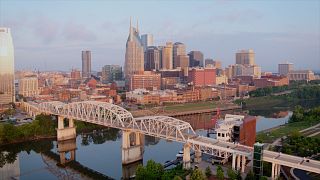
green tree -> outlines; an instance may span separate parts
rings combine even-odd
[[[205,174],[208,179],[212,174],[211,168],[208,166],[205,170]]]
[[[232,180],[236,180],[237,178],[237,174],[233,169],[229,168],[228,167],[227,174],[230,180],[231,179]]]
[[[205,180],[205,178],[201,170],[197,169],[195,169],[192,173],[190,179],[193,180]]]
[[[221,166],[219,165],[218,165],[216,174],[218,179],[221,180],[225,179],[224,178],[224,172]]]
[[[261,180],[268,180],[268,177],[264,176],[262,176],[258,179]]]
[[[252,171],[253,170],[250,170],[245,179],[246,180],[255,180],[255,177]]]
[[[183,179],[179,176],[174,176],[173,180],[181,180]]]
[[[135,179],[138,180],[145,180],[146,179],[146,175],[147,173],[145,167],[143,167],[143,166],[139,164],[136,170],[136,174]]]

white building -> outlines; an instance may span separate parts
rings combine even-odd
[[[19,89],[18,94],[20,94],[24,96],[24,97],[28,97],[35,96],[39,94],[38,82],[38,78],[36,77],[26,77],[19,80]]]
[[[278,65],[278,72],[280,75],[284,75],[287,76],[290,72],[294,70],[294,65],[291,63],[285,62],[287,63],[279,64]]]
[[[149,46],[153,46],[154,42],[153,44],[153,35],[151,34],[145,34],[141,35],[141,41],[145,52],[146,50]]]

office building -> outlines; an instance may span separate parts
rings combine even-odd
[[[174,42],[173,49],[173,67],[175,68],[180,66],[177,66],[177,61],[178,61],[177,59],[179,55],[186,55],[186,48],[184,44],[180,42],[176,42],[175,44]]]
[[[216,84],[216,70],[213,68],[193,68],[189,70],[188,77],[188,83],[189,83],[195,86],[211,86]]]
[[[206,60],[205,58],[205,63],[204,67],[214,67],[214,63],[213,65],[214,61],[215,60],[208,58]]]
[[[279,75],[283,75],[287,76],[293,69],[294,71],[294,65],[291,63],[285,62],[287,63],[278,64],[278,71]]]
[[[222,64],[221,61],[217,60],[216,60],[212,62],[214,63],[213,64],[214,68],[221,69],[222,68]]]
[[[31,76],[33,77],[26,77],[19,80],[19,89],[18,94],[23,95],[25,97],[30,97],[35,96],[39,94],[38,79],[36,76]]]
[[[141,42],[141,40],[138,29],[131,26],[131,19],[130,22],[129,35],[126,44],[125,60],[124,69],[124,73],[126,80],[129,80],[132,75],[134,74],[138,74],[143,73],[144,69],[144,53],[143,46]]]
[[[161,52],[158,47],[153,46],[149,46],[146,51],[145,54],[145,71],[158,70],[160,69],[160,54]]]
[[[299,81],[303,80],[307,81],[314,80],[315,78],[314,72],[310,70],[291,70],[288,75],[290,81]]]
[[[200,51],[192,51],[188,54],[190,59],[189,60],[189,67],[203,67],[203,53]]]
[[[73,79],[77,80],[81,79],[81,75],[80,71],[76,69],[72,69],[71,73],[71,77],[70,75],[71,79]]]
[[[141,35],[141,40],[144,50],[145,52],[149,46],[153,46],[153,35],[151,34],[145,34]]]
[[[130,77],[129,90],[131,91],[137,89],[157,90],[159,90],[161,89],[161,78],[160,74],[152,72],[153,71],[144,71],[144,73],[142,74],[135,74]]]
[[[236,64],[247,65],[254,65],[255,63],[255,55],[253,50],[251,49],[247,50],[241,50],[236,53]]]
[[[121,81],[123,76],[122,69],[122,67],[118,65],[105,65],[102,69],[101,74],[102,72],[101,81],[102,79],[102,83],[106,84],[111,83],[117,81]]]
[[[173,69],[173,46],[172,42],[168,42],[165,44],[167,45],[162,48],[162,55],[161,59],[162,63],[161,62],[162,66],[162,69],[168,69],[166,70]]]
[[[14,102],[15,102],[15,94],[14,75],[14,50],[13,41],[11,36],[11,32],[9,28],[0,28],[0,104],[8,104]]]
[[[82,76],[83,78],[87,78],[91,77],[91,51],[82,51]]]

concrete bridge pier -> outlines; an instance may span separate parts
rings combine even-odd
[[[280,164],[272,163],[272,164],[271,179],[275,180],[276,179],[280,176],[280,166],[281,168]]]
[[[144,138],[143,134],[137,132],[133,132],[128,130],[123,130],[122,145],[122,164],[126,165],[134,162],[139,161],[143,159],[144,147]]]
[[[69,120],[68,118],[69,124],[68,128],[67,126],[66,128],[64,124],[64,119],[66,119],[62,116],[58,116],[58,120],[57,137],[57,141],[62,141],[71,139],[75,139],[76,137],[76,130],[74,124],[74,120],[70,118]]]
[[[202,159],[201,157],[202,153],[199,149],[198,151],[195,151],[195,156],[194,160],[196,163],[200,163]]]
[[[185,145],[184,143],[183,152],[183,168],[186,169],[190,169],[191,165],[190,160],[190,144],[186,143]]]
[[[246,156],[238,154],[233,154],[232,157],[232,168],[233,170],[242,171],[240,172],[244,173],[246,162]]]
[[[76,139],[71,139],[63,141],[58,141],[58,145],[57,143],[58,148],[58,152],[60,156],[60,164],[65,165],[67,163],[76,159],[76,148],[77,150],[76,143]],[[66,158],[66,154],[69,153],[70,153],[70,155],[69,159]]]

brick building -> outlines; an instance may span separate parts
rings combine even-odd
[[[189,70],[188,79],[188,83],[191,83],[195,86],[211,86],[216,84],[216,70],[212,68],[194,68]]]

